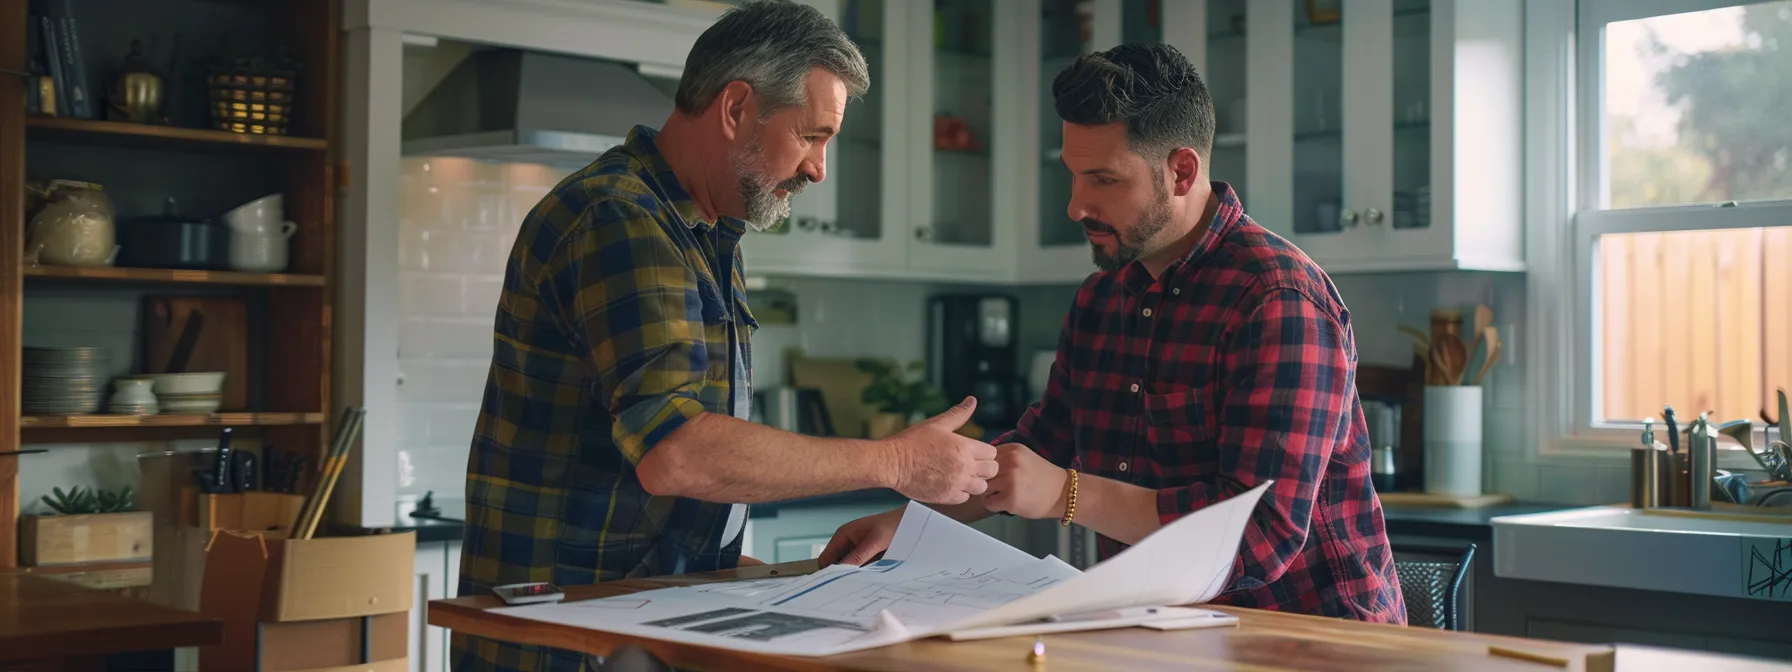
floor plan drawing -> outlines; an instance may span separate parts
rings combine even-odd
[[[495,612],[526,619],[572,624],[595,630],[748,651],[820,657],[935,636],[975,639],[1098,628],[1141,626],[1175,617],[1186,621],[1201,616],[1204,626],[1237,622],[1223,613],[1178,607],[1207,602],[1226,585],[1249,517],[1269,483],[1172,522],[1121,553],[1083,572],[1054,556],[1034,557],[922,505],[910,503],[882,559],[865,566],[838,564],[797,576],[776,576],[702,585],[676,586],[584,601],[496,608]]]

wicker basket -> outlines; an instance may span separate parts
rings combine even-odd
[[[289,72],[273,72],[239,68],[207,75],[211,118],[215,129],[246,134],[287,135],[290,127],[294,108],[294,85],[296,74]]]

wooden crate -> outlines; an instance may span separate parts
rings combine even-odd
[[[153,555],[153,513],[146,511],[99,514],[23,516],[20,521],[21,561],[24,566],[38,566],[101,562],[133,562],[150,560]]]

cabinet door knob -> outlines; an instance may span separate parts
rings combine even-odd
[[[915,231],[915,235],[917,240],[925,242],[931,240],[931,229],[928,227],[918,227]]]
[[[1343,228],[1353,228],[1356,224],[1358,216],[1353,210],[1345,209],[1340,214],[1340,222]]]
[[[1368,223],[1372,225],[1377,225],[1381,224],[1383,217],[1383,212],[1376,208],[1369,208],[1365,213],[1365,218]]]
[[[816,229],[818,225],[818,220],[814,217],[801,217],[796,220],[798,228],[805,231],[812,231]]]

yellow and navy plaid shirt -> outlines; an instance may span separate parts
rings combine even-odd
[[[466,516],[459,595],[486,594],[496,584],[551,581],[563,586],[639,577],[733,568],[740,555],[740,538],[721,546],[732,506],[647,494],[633,467],[658,443],[700,412],[735,414],[737,372],[750,371],[748,340],[756,324],[746,307],[738,245],[745,223],[725,216],[714,224],[700,220],[694,203],[654,145],[655,130],[636,126],[625,143],[559,183],[526,217],[510,255],[496,318],[493,359],[468,461]],[[455,636],[455,670],[581,670],[582,654]]]

